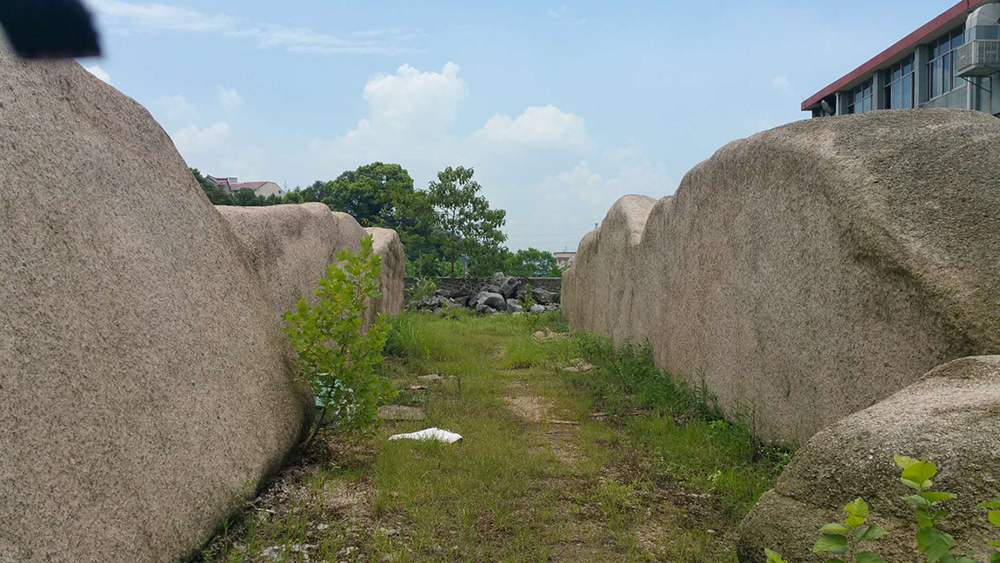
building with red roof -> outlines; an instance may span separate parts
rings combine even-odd
[[[1000,81],[996,80],[1000,64],[1000,0],[962,0],[873,58],[818,92],[803,102],[801,108],[816,117],[862,113],[883,109],[941,108],[973,109],[997,115],[1000,111]]]

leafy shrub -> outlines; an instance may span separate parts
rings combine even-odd
[[[362,239],[359,254],[346,249],[336,254],[340,264],[330,264],[325,278],[320,279],[316,294],[320,299],[315,307],[310,308],[304,299],[299,302],[296,310],[283,315],[289,325],[284,328],[298,354],[297,359],[301,372],[312,388],[321,413],[304,448],[308,446],[325,422],[328,414],[334,418],[333,426],[342,431],[368,431],[375,426],[378,406],[391,397],[393,388],[378,377],[375,369],[383,360],[383,349],[387,338],[388,322],[383,314],[376,316],[365,330],[364,315],[371,301],[379,295],[379,278],[381,271],[381,257],[373,252],[373,240],[370,235]]]
[[[902,471],[900,481],[917,492],[901,498],[905,503],[912,506],[918,529],[916,534],[917,548],[928,563],[978,563],[970,558],[956,555],[951,551],[957,546],[954,537],[938,528],[949,512],[939,506],[940,502],[956,498],[956,494],[930,490],[933,485],[932,479],[937,473],[937,466],[926,459],[922,460],[897,455],[893,458]],[[835,523],[827,524],[820,528],[822,535],[813,548],[814,553],[848,556],[847,559],[834,558],[826,559],[824,563],[846,563],[857,550],[859,543],[877,539],[887,534],[884,529],[867,523],[869,515],[868,506],[863,499],[859,498],[843,507],[848,516],[843,524]],[[987,510],[988,520],[995,526],[1000,527],[1000,496],[978,506]],[[859,551],[854,558],[855,563],[885,563],[881,556],[871,551]],[[778,553],[765,549],[768,563],[786,563]],[[989,563],[1000,563],[1000,552],[994,552],[989,559]],[[1000,541],[990,541],[988,545],[1000,549]]]
[[[533,297],[532,292],[531,284],[526,284],[524,289],[525,291],[524,297],[521,300],[520,304],[526,311],[530,310],[532,306],[536,304]]]
[[[407,298],[407,302],[419,301],[427,297],[433,296],[437,289],[437,284],[432,278],[419,278],[414,286],[411,287],[406,290]]]

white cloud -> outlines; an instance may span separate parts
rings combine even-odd
[[[775,76],[772,80],[772,85],[780,89],[788,89],[792,86],[789,80],[786,76],[781,75]]]
[[[523,145],[541,148],[588,149],[594,144],[586,132],[585,119],[569,112],[564,112],[554,105],[539,107],[529,107],[521,115],[514,119],[509,116],[496,114],[487,121],[483,128],[473,133],[472,139],[503,145]]]
[[[183,128],[175,132],[172,136],[172,138],[178,150],[182,153],[192,153],[215,147],[221,143],[229,136],[230,128],[226,122],[218,122],[205,128],[201,128],[196,125],[191,125]]]
[[[155,101],[154,106],[161,111],[164,116],[168,119],[175,120],[189,119],[197,117],[197,112],[194,106],[182,95],[177,95],[161,97]]]
[[[104,70],[100,66],[95,65],[93,66],[83,68],[104,82],[110,85],[111,83],[111,79],[109,73]]]
[[[233,110],[237,109],[243,105],[244,101],[236,89],[226,89],[219,85],[219,91],[217,95],[218,100],[226,110]]]
[[[234,24],[234,20],[226,16],[211,16],[189,9],[155,3],[135,3],[118,0],[87,0],[87,4],[99,14],[119,19],[136,27],[152,29],[200,32],[216,32],[225,30]]]
[[[457,64],[448,61],[440,72],[421,72],[407,64],[400,66],[394,75],[381,74],[368,81],[364,89],[363,97],[370,105],[370,120],[378,125],[399,128],[425,127],[438,128],[452,124],[455,120],[460,102],[466,97],[466,85],[464,80],[458,76],[460,69]]]
[[[355,36],[360,38],[351,40],[301,27],[295,28],[266,23],[250,23],[230,16],[206,14],[195,10],[156,3],[127,2],[122,0],[86,0],[93,10],[108,21],[111,27],[121,32],[130,32],[135,30],[210,33],[230,39],[252,39],[258,48],[282,48],[292,52],[308,52],[324,54],[373,54],[394,55],[406,52],[420,52],[407,42],[422,36],[417,32],[402,30],[391,30],[381,31],[376,34]]]

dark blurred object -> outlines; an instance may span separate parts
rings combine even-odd
[[[19,57],[33,59],[69,58],[96,56],[101,54],[97,32],[93,26],[91,15],[79,0],[0,0],[0,22],[12,47]]]

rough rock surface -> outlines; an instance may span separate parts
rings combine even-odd
[[[366,228],[365,231],[373,236],[374,251],[382,257],[381,294],[374,305],[374,309],[380,312],[388,314],[394,314],[402,311],[404,303],[404,284],[406,257],[399,235],[395,230],[382,228]]]
[[[772,491],[767,492],[742,523],[738,545],[740,561],[764,561],[763,548],[775,549],[790,561],[817,561],[811,549],[823,524],[844,519],[841,506],[860,496],[870,504],[871,520],[889,531],[889,535],[869,545],[889,561],[915,561],[916,522],[910,509],[899,498],[913,493],[899,481],[900,471],[893,461],[893,454],[931,460],[940,468],[933,489],[956,493],[958,498],[940,504],[950,512],[942,529],[954,535],[961,550],[980,561],[987,560],[985,542],[996,539],[995,529],[986,520],[986,512],[975,505],[997,496],[1000,479],[1000,356],[968,357],[938,367],[916,383],[872,407],[844,419],[819,432],[795,456]]]
[[[346,247],[356,252],[360,249],[360,240],[369,233],[373,234],[374,249],[382,258],[381,294],[369,312],[395,313],[402,309],[403,271],[405,264],[403,250],[395,231],[384,229],[364,229],[349,214],[331,211],[322,202],[262,207],[217,206],[218,210],[229,223],[242,244],[252,270],[258,273],[276,321],[283,324],[282,315],[296,306],[299,300],[304,298],[311,304],[315,304],[317,281],[325,275],[329,264],[336,263],[336,254]]]
[[[1000,353],[1000,159],[996,159],[1000,121],[985,114],[953,110],[883,111],[868,115],[802,121],[731,143],[688,173],[674,196],[659,200],[627,195],[612,207],[599,230],[587,234],[563,283],[563,306],[574,328],[595,330],[621,340],[650,340],[658,366],[691,378],[702,378],[729,410],[752,409],[764,438],[805,441],[819,429],[895,393],[935,366],[964,356]]]
[[[310,395],[297,385],[283,351],[284,339],[258,282],[228,224],[211,205],[167,136],[145,109],[72,62],[16,62],[0,40],[0,292],[0,557],[19,562],[168,561],[196,552],[238,502],[234,496],[246,481],[257,481],[276,468],[300,437],[311,410]]]
[[[260,277],[265,294],[271,303],[275,319],[281,322],[283,313],[295,308],[299,300],[304,298],[312,305],[316,300],[317,281],[326,274],[328,265],[336,262],[336,254],[345,247],[357,252],[360,248],[360,241],[367,233],[349,214],[333,212],[322,202],[261,207],[218,206],[217,210],[226,219],[241,242],[250,267]]]

